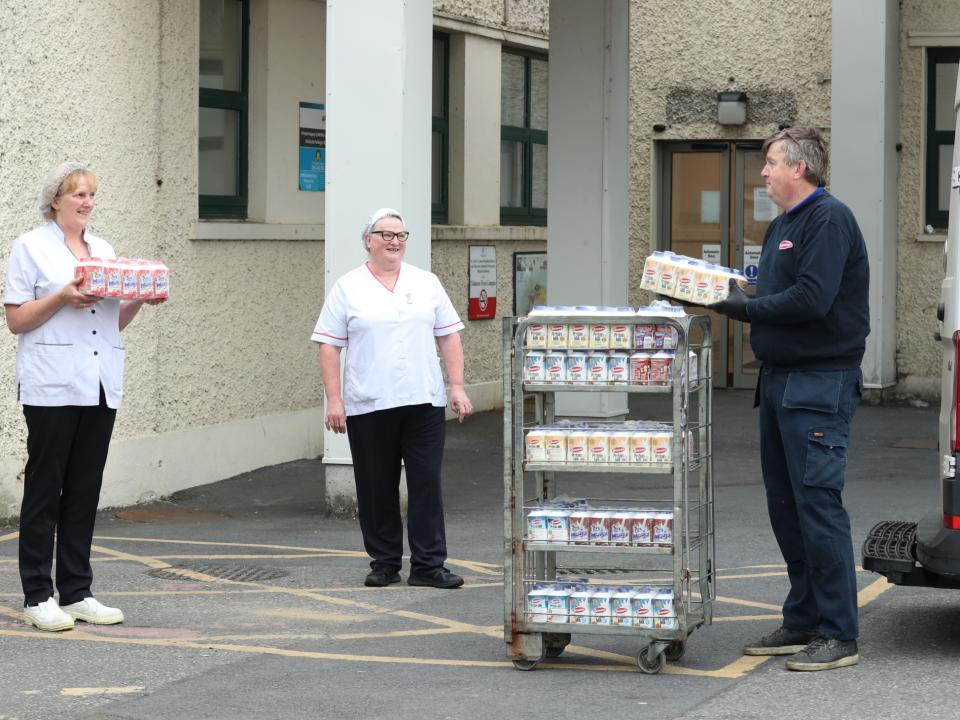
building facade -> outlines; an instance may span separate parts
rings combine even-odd
[[[363,262],[359,234],[368,211],[395,202],[412,219],[408,258],[437,272],[463,318],[467,388],[478,410],[498,407],[501,399],[500,318],[531,301],[646,304],[638,279],[645,255],[659,247],[750,266],[772,210],[761,189],[759,143],[782,125],[817,125],[834,139],[833,189],[841,198],[856,197],[873,264],[871,384],[876,392],[932,396],[938,391],[939,353],[932,339],[946,219],[941,207],[960,47],[960,6],[951,0],[812,0],[806,3],[637,0],[433,0],[432,10],[398,0],[91,0],[81,3],[4,0],[0,23],[0,171],[9,199],[0,209],[0,264],[4,267],[14,238],[38,224],[34,198],[47,169],[67,158],[89,161],[101,180],[91,228],[125,256],[161,258],[172,268],[170,303],[145,310],[124,333],[127,361],[124,404],[119,414],[101,501],[105,506],[140,502],[266,465],[324,453],[323,402],[316,347],[308,340],[333,269]],[[13,386],[16,339],[0,338],[0,519],[18,513],[25,456],[25,428]],[[497,318],[468,320],[470,247],[495,247]],[[716,325],[723,351],[717,384],[749,387],[755,373],[745,328]],[[743,124],[718,123],[718,94],[747,104]],[[548,270],[516,288],[520,263],[535,266],[549,252]],[[590,412],[616,413],[617,398]],[[868,29],[854,29],[851,8]],[[860,69],[857,57],[880,59]]]

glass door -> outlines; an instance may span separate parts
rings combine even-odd
[[[750,284],[748,295],[754,292],[763,237],[770,222],[780,210],[767,199],[762,177],[763,159],[760,142],[711,142],[705,143],[663,144],[661,156],[661,181],[660,236],[657,248],[744,270]],[[749,344],[749,324],[731,321],[724,316],[695,308],[687,312],[711,314],[714,345],[714,382],[716,387],[755,388],[759,367]]]
[[[728,265],[729,227],[729,145],[725,143],[666,144],[662,158],[662,203],[660,221],[661,232],[658,248],[695,258]],[[715,387],[727,386],[728,364],[728,344],[724,319],[704,309],[688,308],[691,314],[711,314],[713,341],[713,370]]]

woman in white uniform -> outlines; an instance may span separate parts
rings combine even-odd
[[[42,630],[54,631],[72,629],[75,619],[98,624],[112,624],[124,621],[120,609],[104,606],[93,597],[90,550],[103,473],[117,408],[121,403],[124,352],[119,332],[134,318],[144,301],[95,298],[79,292],[75,269],[79,260],[87,257],[116,258],[111,245],[85,230],[96,200],[97,178],[84,164],[71,162],[56,167],[45,179],[38,202],[46,224],[15,239],[7,267],[4,301],[6,325],[18,338],[16,373],[17,400],[22,404],[28,432],[23,501],[20,514],[19,567],[25,599],[24,620]],[[55,545],[57,602],[51,574]]]
[[[320,364],[325,393],[325,426],[334,433],[348,433],[356,484],[360,525],[371,568],[363,584],[377,588],[399,582],[403,542],[399,489],[402,462],[405,467],[408,497],[409,584],[442,588],[458,588],[464,581],[444,567],[446,548],[441,485],[441,466],[445,435],[444,410],[447,400],[437,352],[438,345],[450,383],[450,404],[461,422],[473,409],[464,389],[463,352],[459,331],[464,327],[436,275],[403,262],[408,235],[400,213],[383,208],[370,216],[361,237],[369,259],[361,266],[340,278],[328,295],[311,339],[320,343]],[[342,384],[340,374],[340,352],[346,347]]]

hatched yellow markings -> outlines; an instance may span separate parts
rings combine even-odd
[[[726,596],[716,596],[715,602],[725,603],[740,606],[758,609],[769,610],[779,612],[782,610],[781,606],[772,604],[734,598]]]
[[[299,551],[310,553],[307,557],[322,556],[360,558],[367,558],[366,552],[323,548],[267,544],[180,540],[172,540],[157,538],[141,538],[117,536],[96,536],[95,540],[103,540],[133,542],[181,544],[204,546],[250,548],[269,549],[291,551]],[[502,567],[496,564],[477,561],[460,560],[448,558],[446,564],[456,566],[482,574],[498,575],[502,573]],[[265,558],[278,557],[277,555],[264,555]],[[209,559],[204,556],[198,559]]]
[[[295,650],[291,649],[170,639],[124,638],[104,636],[93,636],[86,633],[40,633],[0,629],[0,637],[23,637],[67,642],[72,641],[94,642],[98,643],[211,650],[243,654],[267,655],[296,658],[383,664],[404,664],[426,666],[493,668],[508,668],[513,664],[509,661],[494,661],[359,655]],[[735,679],[769,658],[743,658],[719,670],[698,670],[673,666],[664,667],[663,673],[692,676],[715,677]],[[540,663],[541,667],[560,670],[573,670],[599,672],[637,672],[636,667],[629,665],[597,665],[574,663]]]
[[[80,697],[104,695],[133,694],[143,692],[145,686],[127,686],[125,687],[89,687],[65,688],[61,690],[61,695]]]
[[[4,535],[0,535],[0,542],[15,539],[19,537],[19,531],[13,531],[15,532],[8,533]]]
[[[23,612],[18,612],[4,606],[0,606],[0,615],[8,617],[19,620],[23,620],[24,617]]]
[[[779,612],[774,614],[764,615],[747,615],[725,616],[720,616],[714,615],[713,622],[739,622],[750,621],[781,620],[783,615]]]

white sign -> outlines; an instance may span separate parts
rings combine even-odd
[[[721,244],[702,244],[702,259],[706,262],[716,264],[721,264]]]
[[[960,188],[960,166],[952,168],[951,187],[954,188]]]
[[[757,222],[768,222],[773,220],[779,215],[780,210],[773,201],[769,199],[765,187],[754,187],[754,191],[753,220]]]
[[[701,224],[718,224],[720,221],[720,191],[701,191],[701,216],[700,220]]]
[[[745,245],[743,249],[744,274],[747,279],[749,285],[756,285],[758,273],[758,269],[762,247],[755,245]]]
[[[486,319],[494,319],[496,315],[497,270],[496,263],[496,246],[490,246],[470,245],[469,250],[469,291],[468,316],[469,320]]]

